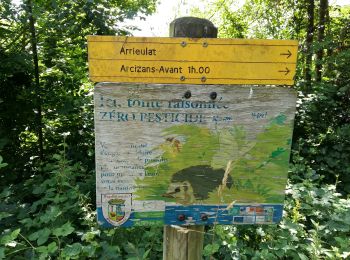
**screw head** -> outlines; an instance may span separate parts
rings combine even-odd
[[[184,47],[188,44],[184,41],[182,41],[181,44],[182,47]]]
[[[208,42],[203,42],[202,46],[205,47],[209,46],[208,45]]]
[[[191,97],[191,91],[186,91],[184,95],[185,98],[188,99]]]
[[[217,97],[217,93],[215,92],[211,92],[210,94],[210,98],[213,100],[215,100]]]
[[[186,77],[185,79],[185,76],[181,76],[180,79],[181,81],[185,81]]]
[[[204,82],[206,81],[206,77],[204,75],[202,78],[201,76],[201,81]]]
[[[200,217],[202,221],[207,221],[208,219],[208,215],[204,213],[201,213]]]
[[[180,221],[184,221],[186,218],[187,217],[183,214],[179,214],[177,217],[178,220]]]

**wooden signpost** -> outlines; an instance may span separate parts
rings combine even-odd
[[[203,239],[201,226],[213,224],[276,224],[282,217],[284,194],[287,176],[296,100],[296,94],[293,89],[266,85],[292,85],[295,72],[297,45],[295,41],[170,38],[144,38],[101,36],[90,36],[88,40],[90,77],[97,82],[105,81],[110,83],[98,83],[95,88],[96,179],[98,222],[105,227],[122,226],[126,227],[153,224],[166,224],[164,236],[164,259],[200,259]],[[171,226],[182,226],[193,227],[188,229],[175,228]]]

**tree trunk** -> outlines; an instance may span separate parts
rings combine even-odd
[[[311,89],[311,85],[312,77],[311,73],[312,63],[312,58],[313,54],[312,49],[314,30],[314,8],[315,10],[314,0],[309,0],[308,3],[307,9],[308,21],[307,33],[306,38],[306,51],[305,68],[305,72],[306,88],[305,89],[306,93],[310,93]]]
[[[328,0],[320,0],[319,16],[318,37],[318,44],[322,45],[318,49],[316,56],[316,81],[321,81],[322,75],[322,71],[323,67],[322,62],[324,53],[323,52],[324,46],[323,46],[325,35],[325,27],[327,22],[328,4]]]
[[[39,157],[42,161],[44,156],[43,147],[43,142],[42,119],[42,113],[41,90],[39,80],[39,68],[38,61],[37,44],[37,40],[35,26],[35,20],[33,16],[32,5],[32,1],[28,0],[26,6],[27,4],[27,10],[29,18],[29,28],[31,35],[31,43],[33,59],[34,69],[35,84],[36,106],[37,111],[36,118],[36,127],[38,138],[38,143]]]

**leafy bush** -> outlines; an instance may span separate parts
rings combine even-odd
[[[85,170],[79,163],[73,163],[67,159],[64,152],[54,155],[51,162],[42,167],[42,174],[28,181],[22,186],[13,185],[0,193],[0,225],[4,228],[0,236],[0,259],[43,259],[52,258],[75,259],[93,258],[110,259],[162,259],[162,227],[156,226],[128,228],[100,229],[95,220],[95,213],[90,196],[94,187],[94,174]],[[337,181],[334,185],[322,184],[322,177],[304,163],[305,159],[295,154],[290,176],[283,220],[279,225],[241,226],[215,226],[207,232],[204,258],[223,259],[344,259],[350,256],[350,199],[343,198],[336,191]],[[5,163],[1,162],[0,167],[6,167]]]
[[[340,182],[337,188],[344,194],[350,194],[350,97],[350,83],[345,86],[326,83],[317,85],[316,94],[310,94],[306,96],[301,96],[300,101],[300,106],[298,110],[296,121],[295,138],[297,140],[294,144],[294,149],[298,150],[304,158],[306,163],[321,175],[324,175],[324,183],[334,183],[338,177]]]
[[[64,152],[54,155],[51,162],[42,167],[42,174],[26,181],[21,190],[14,185],[4,190],[0,195],[0,225],[4,228],[0,236],[0,259],[43,259],[52,258],[75,259],[87,258],[118,259],[122,258],[137,259],[161,258],[162,244],[161,227],[143,227],[128,229],[115,228],[110,230],[106,229],[100,229],[95,220],[95,212],[89,195],[94,192],[95,177],[93,172],[88,172],[78,163],[73,163],[67,160]],[[0,165],[4,167],[5,162]]]

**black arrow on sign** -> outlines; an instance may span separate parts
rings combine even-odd
[[[284,72],[286,76],[290,71],[286,66],[285,70],[280,70],[277,72]]]
[[[280,53],[280,55],[287,56],[287,59],[291,57],[292,53],[290,51],[289,49],[287,53]]]

